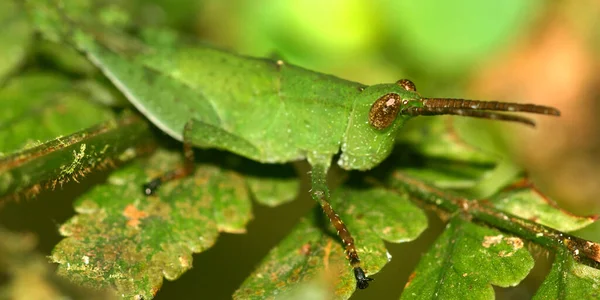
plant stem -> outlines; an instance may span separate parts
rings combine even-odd
[[[577,261],[600,270],[600,245],[595,243],[519,217],[497,209],[490,202],[483,200],[470,200],[439,189],[422,181],[413,178],[401,172],[395,172],[391,178],[395,179],[391,182],[392,188],[399,188],[409,193],[414,202],[424,207],[432,207],[439,213],[440,211],[447,214],[461,214],[467,219],[483,223],[540,245],[544,247],[555,251],[564,249],[569,251]]]

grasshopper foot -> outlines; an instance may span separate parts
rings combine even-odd
[[[162,181],[160,178],[156,178],[147,183],[143,185],[143,191],[146,196],[149,196],[154,194],[158,189],[162,183]]]
[[[361,267],[355,267],[354,269],[354,273],[357,283],[357,287],[360,289],[366,289],[369,285],[369,281],[373,281],[373,278],[367,277]]]

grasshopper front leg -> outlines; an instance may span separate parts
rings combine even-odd
[[[309,156],[309,163],[312,165],[311,178],[312,187],[310,192],[313,199],[317,201],[329,219],[331,223],[335,228],[345,247],[347,258],[353,268],[358,289],[366,289],[369,285],[369,281],[374,280],[366,276],[361,266],[361,262],[352,236],[348,229],[339,216],[329,203],[330,195],[326,180],[327,172],[329,167],[330,157],[319,159],[317,161]]]

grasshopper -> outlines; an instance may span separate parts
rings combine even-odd
[[[456,115],[523,123],[534,126],[534,122],[528,118],[499,112],[520,112],[559,116],[560,112],[552,107],[528,104],[446,98],[427,98],[420,95],[411,81],[406,79],[387,84],[367,85],[312,71],[282,61],[244,56],[203,46],[195,46],[182,49],[152,49],[132,55],[123,55],[103,44],[99,37],[89,37],[75,43],[77,48],[87,56],[145,117],[166,134],[183,143],[185,161],[182,166],[148,182],[142,189],[146,195],[153,195],[163,183],[190,175],[194,169],[193,148],[210,148],[228,151],[262,163],[285,163],[306,159],[311,167],[311,196],[320,206],[338,233],[355,276],[357,289],[367,288],[371,280],[362,269],[354,238],[329,202],[330,196],[326,176],[334,156],[340,154],[337,165],[346,170],[368,170],[380,164],[391,153],[397,133],[408,120],[417,116]],[[189,97],[168,93],[174,77],[182,90],[189,89]],[[129,88],[144,81],[149,90]],[[72,34],[81,36],[83,30]],[[137,64],[136,70],[129,66]]]

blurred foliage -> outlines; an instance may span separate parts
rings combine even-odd
[[[0,66],[0,84],[2,84],[7,75],[8,75],[21,65],[27,54],[27,47],[29,47],[33,37],[33,29],[31,25],[28,21],[25,13],[15,1],[3,1],[0,5],[0,18],[2,26],[4,29],[0,34],[0,41],[2,41],[2,47],[0,47],[0,56],[3,62]]]
[[[355,190],[355,178],[337,190],[335,203],[357,239],[370,275],[387,265],[369,290],[354,294],[355,298],[396,298],[402,289],[396,287],[410,280],[404,298],[425,294],[432,285],[444,293],[475,293],[472,288],[475,281],[479,297],[488,298],[494,293],[490,285],[513,286],[529,273],[533,260],[525,248],[514,249],[509,235],[487,248],[479,239],[500,236],[496,230],[467,222],[455,217],[419,263],[387,258],[425,252],[429,244],[416,248],[384,245],[381,239],[397,242],[415,239],[426,225],[421,211],[408,202],[408,197],[428,207],[457,193],[466,197],[489,197],[496,208],[567,231],[584,227],[594,220],[569,215],[530,184],[496,193],[520,175],[523,165],[537,183],[575,211],[588,214],[600,211],[600,203],[596,201],[598,170],[598,102],[600,5],[590,0],[575,4],[567,1],[445,1],[336,0],[324,1],[235,0],[121,1],[10,0],[0,3],[0,24],[5,25],[0,37],[0,100],[6,107],[0,111],[0,179],[0,191],[14,191],[10,184],[20,183],[28,192],[15,198],[29,198],[43,190],[35,186],[39,181],[64,184],[56,170],[68,170],[75,181],[107,164],[94,160],[93,152],[104,155],[105,147],[90,148],[96,143],[114,146],[106,157],[119,164],[136,158],[134,163],[112,174],[106,183],[81,181],[92,189],[60,199],[51,191],[38,195],[46,203],[40,218],[28,218],[30,203],[4,202],[0,225],[24,231],[46,221],[64,223],[53,209],[74,200],[77,213],[60,228],[64,238],[53,251],[52,260],[60,263],[59,272],[95,287],[111,286],[128,295],[154,296],[164,277],[173,280],[192,267],[192,253],[206,251],[195,258],[194,269],[173,283],[166,283],[156,299],[187,296],[191,293],[216,298],[244,298],[278,292],[283,281],[302,283],[285,292],[284,297],[330,297],[332,293],[345,297],[352,294],[353,281],[335,234],[324,229],[322,217],[307,198],[272,210],[258,205],[252,212],[248,196],[270,207],[291,201],[300,188],[290,168],[267,168],[237,157],[202,151],[200,160],[209,164],[197,171],[196,177],[168,188],[163,197],[147,201],[138,193],[140,182],[177,162],[170,141],[160,134],[155,138],[144,123],[134,119],[125,126],[120,122],[132,117],[120,109],[99,104],[123,106],[123,97],[83,56],[62,44],[60,35],[69,31],[59,23],[46,22],[43,8],[48,2],[107,26],[135,33],[163,29],[155,42],[175,32],[244,54],[280,58],[308,68],[368,84],[394,81],[405,76],[414,80],[420,92],[428,96],[461,96],[542,103],[558,106],[565,114],[561,119],[541,120],[539,130],[527,132],[479,120],[414,120],[401,135],[393,158],[380,168],[370,174],[381,179],[396,173],[417,178],[415,186],[445,189],[440,198],[401,185],[395,192],[373,189]],[[520,284],[517,294],[530,299],[541,284],[537,297],[573,299],[589,296],[589,287],[598,284],[598,270],[575,262],[570,253],[559,248],[550,272],[542,267],[541,276],[530,272],[531,286]],[[0,243],[0,294],[26,298],[27,293],[9,294],[10,287],[15,287],[29,267],[7,253],[1,246],[20,245],[18,238],[7,233]],[[200,204],[219,197],[220,184],[237,184],[235,211]],[[45,254],[59,241],[58,235],[40,236]],[[45,295],[59,295],[43,277],[34,280]],[[137,160],[156,142],[164,149],[148,160]],[[588,239],[600,240],[599,227],[589,226],[584,233]],[[104,120],[108,131],[96,136],[88,129]],[[443,280],[470,288],[444,291]],[[38,28],[49,40],[35,38],[32,24],[48,24]],[[243,216],[235,226],[222,225],[232,214]],[[10,285],[3,285],[4,269],[16,274]],[[222,235],[211,250],[219,232],[249,232],[246,236]],[[439,205],[448,212],[456,208],[453,201]],[[377,193],[390,193],[377,203],[365,201],[377,198]],[[427,231],[422,238],[432,242],[437,233]],[[445,279],[432,281],[428,271]],[[136,47],[128,39],[118,46]],[[186,185],[201,184],[186,193]],[[500,265],[520,272],[500,271]],[[28,153],[37,160],[20,160]],[[409,223],[401,213],[416,217]],[[36,245],[28,243],[23,256]],[[327,283],[310,281],[319,276]],[[190,209],[194,205],[202,206],[205,210]],[[246,227],[253,214],[258,218]],[[63,137],[72,138],[64,146]],[[23,6],[29,7],[29,20]]]
[[[22,234],[13,233],[0,228],[0,269],[0,276],[2,276],[2,281],[7,280],[9,284],[0,284],[0,298],[20,300],[33,299],[45,300],[64,299],[116,299],[112,293],[105,291],[99,291],[83,288],[71,283],[55,274],[52,266],[47,263],[43,256],[35,251],[37,240],[34,233]]]
[[[412,78],[425,76],[428,81],[438,79],[443,81],[460,80],[456,78],[480,64],[532,29],[533,22],[543,9],[542,1],[505,1],[490,3],[475,1],[390,1],[386,0],[370,1],[357,0],[305,1],[298,2],[269,0],[249,1],[240,0],[228,1],[204,0],[201,17],[197,20],[200,34],[240,52],[263,56],[279,56],[294,63],[326,72],[347,73],[350,78],[369,83],[375,83],[387,77],[386,72],[405,73]],[[237,6],[236,10],[231,9],[232,3]],[[362,71],[352,70],[359,67]]]

